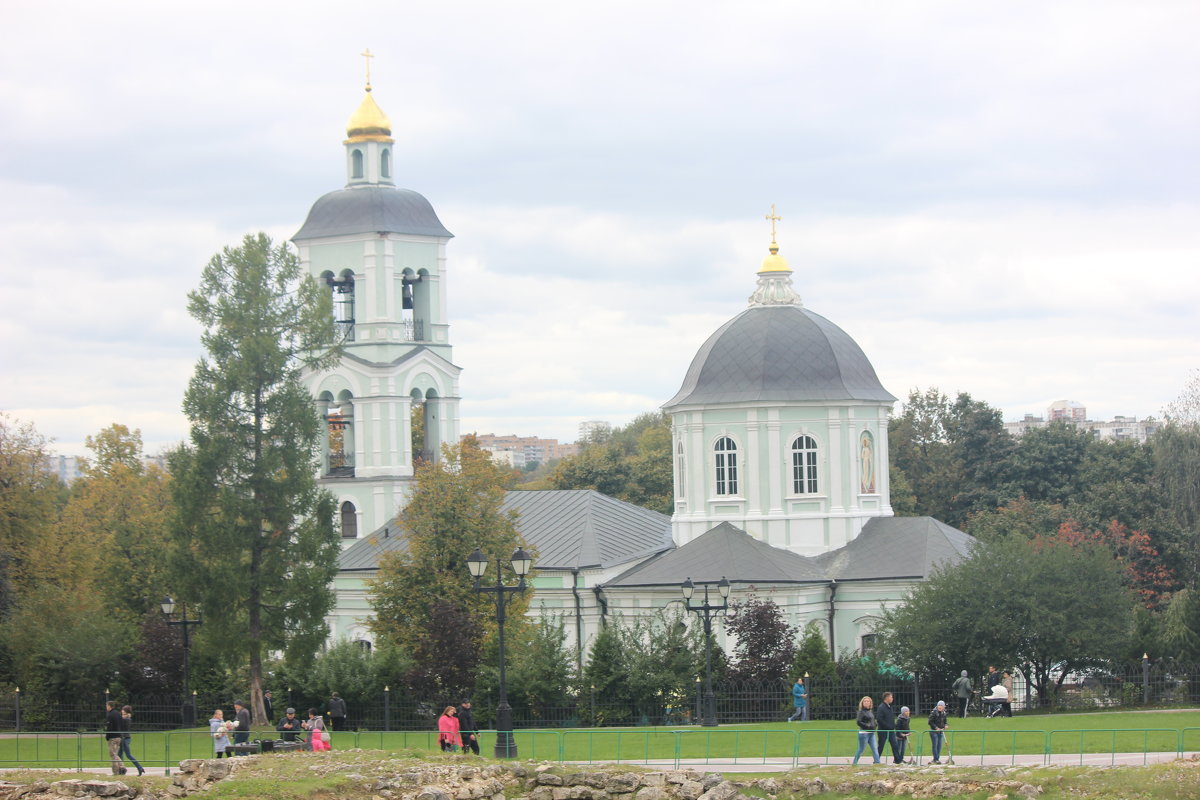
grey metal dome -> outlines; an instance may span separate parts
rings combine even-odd
[[[378,232],[410,234],[449,238],[453,236],[442,224],[428,200],[415,191],[390,187],[361,186],[334,191],[324,195],[315,202],[303,226],[293,239],[297,241],[339,235]]]
[[[718,329],[703,345],[691,363],[680,390],[663,408],[685,405],[769,401],[833,401],[852,400],[892,402],[897,399],[882,387],[869,360],[852,338],[829,320],[797,305],[751,306]]]

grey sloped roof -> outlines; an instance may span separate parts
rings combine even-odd
[[[806,583],[827,581],[825,575],[812,559],[768,545],[729,523],[724,522],[684,545],[634,567],[605,584],[605,588],[677,585],[690,576],[695,583],[714,583],[725,577],[736,583]]]
[[[363,233],[386,232],[452,238],[451,233],[444,227],[427,199],[415,191],[384,186],[357,186],[331,192],[324,195],[314,203],[303,226],[292,239],[296,241],[332,236]]]
[[[538,550],[536,569],[569,569],[613,566],[649,556],[673,547],[668,516],[589,490],[543,490],[539,491],[511,491],[506,493],[501,509],[518,511],[517,528],[525,542]],[[382,554],[392,551],[405,551],[406,531],[393,521],[347,548],[339,556],[339,569],[345,571],[374,571]]]
[[[928,578],[937,566],[956,563],[966,557],[976,542],[972,536],[930,517],[878,517],[868,521],[858,536],[842,548],[819,556],[814,559],[833,580],[874,580],[890,578]]]
[[[663,408],[682,405],[763,401],[824,401],[855,400],[893,402],[897,399],[882,387],[869,360],[852,338],[829,320],[797,305],[751,306],[718,329],[701,347],[687,371],[681,389]]]
[[[506,510],[515,510],[519,514],[517,527],[526,541],[538,549],[538,567],[543,569],[558,568],[610,567],[655,554],[673,546],[669,516],[616,499],[593,490],[507,491],[503,505]]]
[[[374,571],[378,566],[378,562],[384,553],[395,551],[403,552],[408,548],[404,529],[393,521],[365,537],[359,539],[339,554],[338,567],[340,571]]]

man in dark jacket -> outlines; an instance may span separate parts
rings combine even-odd
[[[480,750],[478,738],[478,732],[473,717],[471,702],[469,698],[463,700],[456,713],[459,719],[463,751],[464,755],[470,750],[476,755],[480,755]]]
[[[297,734],[302,730],[302,721],[296,717],[296,713],[294,708],[290,707],[286,709],[286,715],[278,723],[277,730],[281,732],[281,739],[284,741],[296,741]]]
[[[124,719],[115,701],[106,701],[106,732],[105,736],[110,758],[112,774],[117,775],[125,774],[127,770],[120,756],[120,752],[123,736]]]
[[[263,701],[264,709],[268,724],[273,724],[274,720],[272,695],[270,690],[268,690],[263,692]]]
[[[234,739],[234,745],[247,744],[249,741],[251,725],[251,716],[247,707],[240,701],[235,701],[234,706],[236,713],[237,726],[235,730]]]
[[[878,723],[877,740],[877,748],[882,759],[884,755],[884,743],[889,742],[894,758],[896,754],[896,741],[894,732],[895,726],[895,712],[892,706],[893,694],[889,692],[884,692],[882,701],[876,709],[875,714]]]
[[[341,698],[337,692],[333,692],[330,700],[328,704],[328,709],[333,731],[340,731],[345,730],[345,721],[347,713],[347,709],[345,701]]]

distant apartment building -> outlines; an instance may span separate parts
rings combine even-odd
[[[481,448],[492,453],[495,460],[521,470],[534,463],[542,464],[576,454],[580,448],[575,444],[560,444],[557,439],[545,439],[537,437],[524,437],[513,435],[501,436],[490,434],[474,434]]]
[[[82,476],[87,459],[79,456],[49,455],[46,460],[47,469],[58,476],[59,480],[65,485],[69,485]],[[155,465],[164,470],[167,470],[167,459],[165,455],[144,455],[140,458],[145,467]]]
[[[1052,422],[1063,421],[1091,431],[1095,437],[1100,439],[1129,440],[1145,443],[1159,429],[1160,423],[1152,417],[1139,420],[1135,417],[1119,416],[1107,421],[1087,419],[1086,406],[1076,401],[1062,400],[1051,404],[1045,417],[1026,414],[1022,420],[1004,423],[1004,429],[1014,436],[1019,437],[1032,428],[1044,428]]]
[[[584,443],[605,439],[611,433],[612,427],[608,421],[600,420],[588,420],[579,423],[578,431],[577,442]]]

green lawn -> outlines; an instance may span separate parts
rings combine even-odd
[[[554,761],[640,761],[674,759],[737,758],[741,760],[798,757],[809,761],[852,756],[856,743],[852,721],[726,725],[715,728],[613,728],[516,731],[516,738],[521,758]],[[1184,751],[1200,751],[1200,711],[1119,712],[1021,716],[1011,719],[982,719],[952,720],[948,738],[954,756],[1057,753],[1170,752],[1181,746]],[[24,733],[0,735],[0,767],[106,767],[107,748],[102,734],[52,734]],[[206,729],[133,734],[134,753],[144,766],[176,765],[181,759],[211,757],[213,743]],[[334,749],[422,750],[437,751],[436,732],[350,732],[333,734]],[[910,751],[917,756],[929,753],[929,740],[924,718],[914,719]],[[491,755],[495,734],[486,732],[482,736],[483,755]]]

